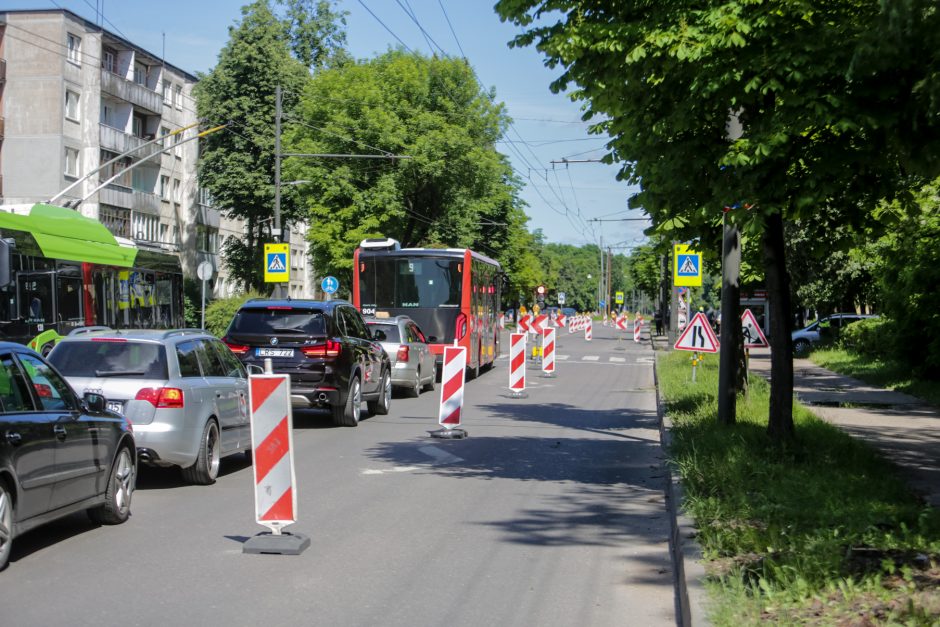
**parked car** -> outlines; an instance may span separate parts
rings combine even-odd
[[[812,346],[826,339],[837,339],[842,329],[852,323],[862,319],[879,317],[875,315],[848,313],[836,313],[822,318],[802,329],[791,332],[794,354],[799,355],[804,355],[808,353]]]
[[[292,405],[305,408],[330,408],[334,423],[341,426],[357,426],[361,416],[361,403],[365,399],[370,414],[387,414],[390,407],[392,386],[391,377],[391,363],[387,354],[368,329],[360,313],[347,301],[286,300],[252,299],[241,305],[222,339],[246,366],[263,367],[265,359],[271,359],[274,373],[290,374]]]
[[[427,338],[413,320],[407,316],[401,315],[387,318],[366,318],[365,321],[388,355],[391,363],[391,378],[393,386],[401,388],[411,397],[418,397],[422,389],[434,390],[437,373],[436,357],[431,352],[428,344],[433,338]]]
[[[81,399],[63,377],[38,354],[22,345],[2,342],[0,348],[0,439],[0,571],[8,564],[13,540],[32,528],[85,509],[93,520],[102,524],[120,524],[129,517],[136,476],[135,442],[130,424],[124,417],[106,409],[106,399],[99,393],[86,393]]]
[[[247,405],[247,380],[245,367],[220,340],[202,330],[179,329],[175,330],[114,330],[91,332],[62,338],[48,358],[77,390],[104,395],[110,410],[126,413],[134,426],[139,460],[143,463],[160,466],[180,466],[186,482],[204,485],[213,484],[218,475],[221,457],[251,450],[250,427]],[[131,400],[148,401],[129,408],[124,407]]]

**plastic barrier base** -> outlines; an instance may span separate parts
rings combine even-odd
[[[280,536],[269,532],[263,532],[248,539],[243,545],[243,553],[254,554],[300,555],[310,545],[310,538],[304,534],[283,532]]]
[[[460,428],[450,428],[452,429],[443,428],[441,429],[432,431],[428,431],[431,437],[443,439],[462,439],[468,437],[469,433],[465,430]]]

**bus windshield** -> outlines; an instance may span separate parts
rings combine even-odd
[[[360,299],[363,307],[390,308],[416,308],[459,307],[461,292],[461,260],[450,258],[418,257],[404,258],[379,257],[362,259],[360,278]]]

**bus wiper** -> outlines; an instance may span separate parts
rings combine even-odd
[[[95,376],[100,377],[123,376],[143,376],[147,373],[144,371],[138,371],[116,370],[95,370]]]

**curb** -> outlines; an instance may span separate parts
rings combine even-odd
[[[706,574],[702,561],[702,550],[696,539],[696,529],[693,520],[682,513],[683,489],[678,476],[668,460],[664,464],[667,475],[666,500],[670,521],[670,550],[673,566],[676,595],[675,604],[677,625],[684,627],[697,627],[711,624],[705,612],[706,592],[703,584]],[[667,454],[672,445],[672,421],[665,413],[659,384],[658,369],[654,360],[654,379],[656,386],[657,413],[659,418],[661,447]]]

